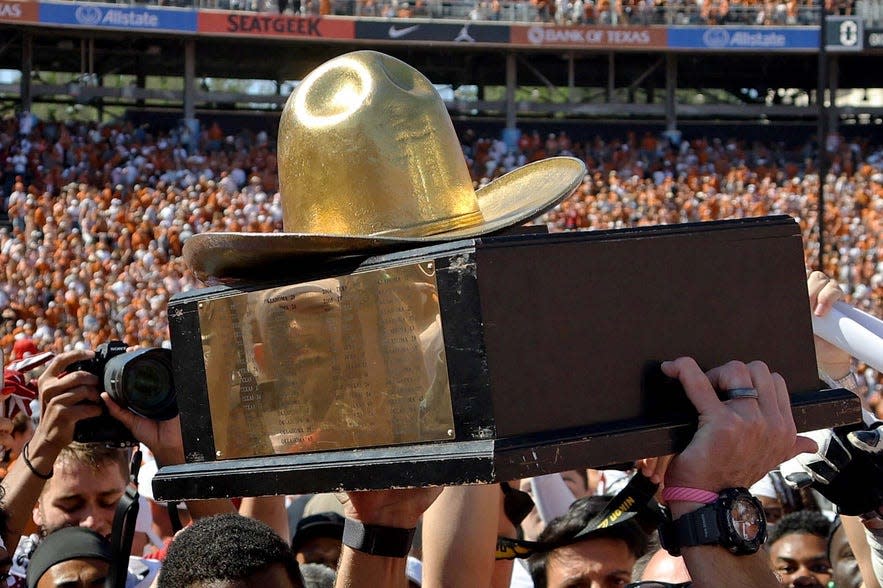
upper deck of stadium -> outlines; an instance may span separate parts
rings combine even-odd
[[[39,100],[95,105],[146,106],[180,104],[186,119],[200,109],[281,109],[283,82],[299,80],[315,66],[343,52],[367,48],[378,49],[411,63],[437,84],[477,87],[477,95],[448,103],[453,114],[493,116],[511,121],[516,117],[683,119],[809,120],[816,117],[820,73],[832,91],[880,86],[872,74],[883,67],[883,0],[828,0],[824,10],[816,1],[707,0],[695,3],[676,0],[281,0],[204,0],[133,4],[0,0],[0,68],[29,72],[29,83],[0,85],[0,98],[9,104]],[[214,77],[274,81],[278,90],[265,94],[218,92],[203,82]],[[832,102],[833,116],[876,117],[883,114],[876,104],[842,106]],[[144,83],[148,76],[181,76],[184,90],[157,90]],[[70,72],[74,81],[63,85],[44,83],[39,72]],[[128,87],[108,87],[102,80],[115,75],[129,75],[133,80]],[[516,98],[523,88],[548,88],[542,99]],[[823,46],[820,31],[824,19],[826,32]]]

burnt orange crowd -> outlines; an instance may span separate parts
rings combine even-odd
[[[113,124],[35,122],[24,125],[10,118],[0,125],[0,191],[10,221],[0,232],[0,344],[9,355],[16,340],[31,339],[39,350],[61,351],[82,346],[92,348],[109,339],[120,339],[131,345],[168,346],[167,304],[170,296],[200,286],[181,258],[182,244],[193,234],[206,231],[277,231],[282,229],[274,139],[263,132],[225,131],[217,124],[209,124],[195,137],[186,128],[157,131],[127,123]],[[515,146],[468,131],[460,133],[465,157],[477,186],[524,163],[553,155],[572,155],[586,160],[590,172],[573,196],[537,221],[553,231],[607,229],[785,213],[796,218],[803,230],[807,268],[816,268],[819,258],[817,224],[818,177],[817,150],[812,142],[790,147],[728,138],[698,138],[675,143],[649,132],[577,141],[564,132],[550,134],[527,130]],[[836,137],[827,143],[830,171],[826,177],[825,248],[823,271],[839,280],[851,303],[880,317],[883,311],[883,148],[864,141]],[[880,389],[879,376],[869,372],[867,386]]]

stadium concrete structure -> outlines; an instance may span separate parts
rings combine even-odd
[[[472,100],[452,100],[449,105],[453,117],[485,117],[513,128],[526,119],[645,121],[673,130],[683,121],[788,121],[814,124],[821,112],[829,112],[826,122],[833,126],[846,119],[871,124],[883,118],[883,108],[873,104],[819,109],[816,97],[821,89],[860,89],[883,86],[883,31],[861,16],[810,15],[816,24],[793,26],[690,26],[674,25],[622,26],[565,26],[552,23],[434,18],[377,18],[345,16],[289,16],[276,13],[74,2],[0,0],[0,68],[23,71],[21,83],[0,85],[0,104],[26,111],[34,101],[126,106],[134,110],[162,103],[182,119],[197,119],[204,112],[262,107],[277,112],[287,98],[279,92],[263,95],[213,92],[200,87],[198,80],[205,77],[276,80],[298,80],[320,63],[350,50],[374,48],[410,62],[437,84],[476,85],[479,94]],[[184,91],[146,89],[147,76],[182,76]],[[558,100],[516,100],[517,87],[546,87]],[[63,85],[45,85],[36,72],[73,72],[81,81]],[[110,74],[130,74],[137,81],[130,87],[104,87],[101,79]],[[701,103],[678,89],[713,97]],[[821,44],[820,19],[825,21],[825,44]],[[784,88],[803,98],[780,97]],[[484,90],[491,87],[498,89],[491,97]]]

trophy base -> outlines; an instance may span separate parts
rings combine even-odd
[[[299,493],[370,490],[400,487],[493,483],[587,467],[599,468],[624,466],[644,457],[676,453],[686,447],[695,431],[695,422],[675,422],[650,425],[626,422],[507,438],[384,447],[188,464],[163,467],[152,480],[156,500],[179,500],[271,495],[279,494],[281,488],[293,488]],[[792,409],[799,432],[855,423],[860,417],[860,408],[854,394],[844,389],[831,389],[792,395]]]
[[[696,428],[696,412],[678,382],[663,376],[658,361],[690,355],[705,370],[731,361],[763,360],[788,383],[796,425],[804,431],[860,422],[859,399],[845,390],[823,390],[816,365],[800,228],[789,216],[605,231],[487,237],[440,244],[376,257],[328,261],[320,266],[280,268],[272,281],[220,286],[175,296],[168,307],[186,463],[161,469],[153,483],[158,499],[188,499],[495,482],[577,468],[606,466],[680,451]],[[277,351],[289,354],[272,363],[265,359]]]

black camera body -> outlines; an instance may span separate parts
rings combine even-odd
[[[110,341],[96,347],[94,358],[72,363],[67,368],[67,372],[84,371],[95,375],[99,380],[99,389],[106,392],[120,406],[138,415],[155,420],[169,420],[178,414],[175,389],[172,376],[171,353],[168,349],[156,348],[146,348],[128,352],[126,344],[121,341]],[[99,442],[109,445],[123,447],[137,445],[137,441],[129,430],[119,421],[110,416],[105,409],[100,416],[79,421],[75,427],[74,440],[80,442]]]

